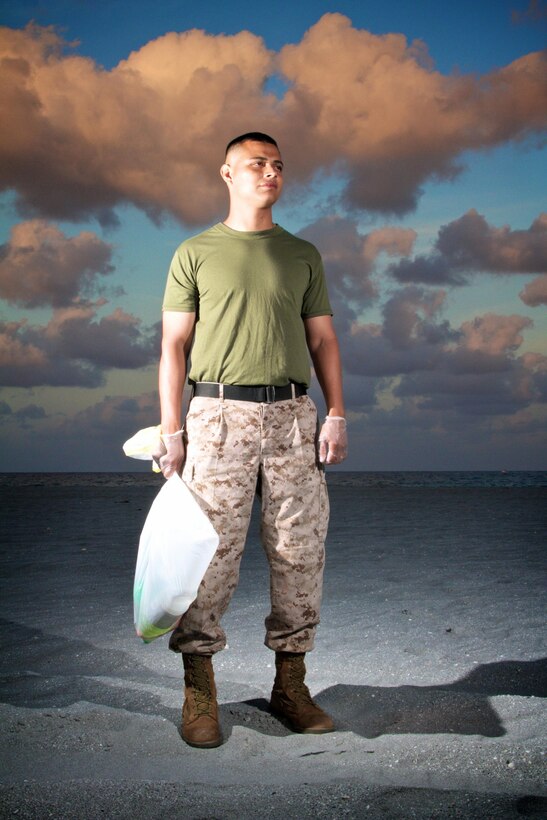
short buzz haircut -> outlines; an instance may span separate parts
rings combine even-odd
[[[271,144],[279,150],[277,143],[272,137],[264,133],[258,132],[248,132],[232,139],[228,144],[226,148],[225,156],[227,156],[231,149],[238,145],[247,141],[254,141]]]

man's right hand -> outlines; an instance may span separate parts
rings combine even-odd
[[[182,430],[177,433],[170,435],[161,435],[160,440],[161,440],[162,450],[154,455],[154,459],[159,466],[166,480],[176,473],[181,474],[185,458],[185,447]]]

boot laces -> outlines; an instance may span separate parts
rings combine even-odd
[[[212,717],[213,707],[213,699],[210,678],[201,659],[198,658],[192,661],[190,672],[190,684],[193,691],[196,710],[199,716],[207,715]]]
[[[309,690],[307,686],[304,682],[303,671],[301,664],[297,661],[290,661],[288,671],[289,678],[291,689],[296,701],[303,704],[315,705],[312,698]]]

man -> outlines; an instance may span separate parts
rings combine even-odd
[[[273,222],[272,209],[283,187],[283,163],[276,141],[256,131],[230,141],[220,173],[229,191],[230,205],[227,220],[182,243],[176,252],[169,271],[163,307],[163,332],[159,379],[163,453],[156,458],[166,479],[184,467],[183,477],[219,534],[219,546],[200,586],[198,596],[172,633],[169,648],[182,653],[185,675],[182,736],[191,746],[214,747],[222,743],[211,657],[227,643],[220,622],[235,589],[257,481],[262,489],[262,541],[270,565],[271,611],[266,620],[266,645],[276,652],[276,675],[270,703],[273,713],[286,720],[295,731],[313,733],[332,731],[333,721],[314,703],[304,682],[304,654],[312,649],[320,608],[328,507],[323,465],[342,462],[347,451],[340,361],[320,256],[314,246],[289,234]],[[317,411],[306,393],[310,378],[309,353],[324,395],[328,414],[317,443]],[[181,428],[181,400],[191,351],[190,381],[194,388],[183,432]]]

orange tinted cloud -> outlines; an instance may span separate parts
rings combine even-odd
[[[46,364],[47,358],[43,350],[18,335],[25,326],[26,321],[17,322],[0,323],[0,369],[17,370],[21,368],[23,372],[30,371],[37,367],[41,368]]]
[[[394,293],[382,307],[383,324],[362,324],[357,320],[353,323],[350,334],[340,336],[345,353],[344,360],[351,382],[355,386],[355,378],[365,379],[365,398],[370,394],[370,379],[375,378],[384,389],[390,384],[396,399],[412,398],[420,409],[437,410],[454,414],[492,415],[514,412],[518,409],[547,399],[545,380],[545,357],[537,353],[520,353],[525,331],[534,324],[528,317],[484,314],[455,328],[443,316],[446,294],[442,291],[409,286]],[[355,406],[360,404],[354,396],[352,400]]]
[[[47,305],[56,307],[69,304],[94,284],[99,276],[107,275],[114,270],[110,262],[112,247],[90,232],[83,232],[72,238],[66,237],[57,227],[42,220],[34,220],[13,226],[9,241],[0,248],[0,298],[30,308]]]
[[[383,253],[391,257],[408,255],[412,250],[417,234],[414,230],[387,226],[363,235],[359,232],[355,221],[339,217],[326,217],[306,227],[299,235],[317,245],[321,253],[329,282],[329,289],[335,297],[339,295],[340,299],[358,299],[363,305],[363,299],[370,299],[377,295],[377,289],[371,279],[378,257]]]
[[[226,195],[217,178],[224,145],[235,134],[254,129],[269,131],[279,139],[291,178],[306,182],[320,169],[344,168],[348,176],[347,197],[352,205],[365,209],[401,212],[413,208],[423,183],[430,177],[452,177],[457,171],[458,158],[463,151],[486,148],[531,135],[546,124],[546,63],[540,54],[530,54],[486,76],[445,76],[434,69],[422,43],[409,44],[402,35],[377,36],[355,28],[342,14],[326,14],[298,44],[284,47],[277,56],[267,50],[262,40],[248,32],[215,36],[199,31],[167,34],[149,43],[108,72],[89,59],[65,53],[63,41],[50,29],[0,30],[0,103],[4,127],[0,136],[1,186],[15,189],[24,212],[74,220],[94,213],[102,222],[114,221],[113,208],[128,201],[155,217],[166,211],[190,224],[204,224],[221,213]],[[281,100],[264,91],[264,82],[278,71],[289,85]]]
[[[547,77],[544,54],[529,54],[507,66],[484,76],[446,76],[434,70],[423,42],[408,43],[404,36],[396,34],[378,36],[353,28],[349,20],[341,14],[327,14],[307,32],[301,43],[284,47],[279,56],[279,66],[292,85],[283,102],[283,109],[291,114],[286,123],[291,142],[303,164],[328,166],[337,160],[345,159],[350,175],[348,194],[351,204],[364,208],[402,212],[414,206],[421,184],[432,175],[449,178],[457,172],[457,157],[465,150],[490,147],[510,139],[519,139],[547,124]]]
[[[27,387],[40,385],[94,387],[103,385],[105,371],[115,368],[137,369],[157,361],[159,354],[159,325],[148,328],[143,327],[139,319],[119,309],[99,318],[97,309],[104,306],[104,299],[94,304],[82,303],[55,310],[47,326],[32,325],[25,321],[0,324],[0,383],[5,386]]]
[[[354,220],[338,217],[326,217],[306,227],[299,235],[317,245],[321,253],[325,268],[337,332],[343,334],[350,331],[356,316],[356,309],[359,313],[364,307],[378,296],[378,289],[374,277],[378,258],[382,253],[391,257],[407,255],[411,252],[417,235],[414,230],[394,227],[385,227],[373,230],[367,234],[361,234]]]
[[[540,354],[518,353],[523,341],[523,331],[532,326],[531,319],[517,315],[505,316],[490,314],[480,316],[456,329],[434,317],[414,315],[413,328],[406,345],[397,348],[384,330],[384,344],[380,345],[363,332],[361,341],[370,349],[374,348],[385,369],[401,375],[392,392],[399,399],[412,398],[419,409],[448,413],[453,420],[467,415],[488,417],[515,412],[530,405],[543,402],[547,399],[545,381],[542,370],[546,359]],[[411,303],[408,311],[413,315],[413,300],[419,305],[419,291],[410,288]],[[400,293],[401,306],[406,300],[406,290]],[[443,414],[438,421],[444,424],[448,419]],[[362,363],[366,361],[366,356],[361,356]]]
[[[486,314],[463,323],[461,329],[464,335],[464,345],[470,350],[477,350],[495,356],[519,349],[523,341],[522,331],[526,328],[530,327],[534,324],[529,318],[517,315],[501,316],[490,314]]]
[[[511,230],[507,225],[499,228],[488,225],[486,219],[475,210],[472,209],[459,219],[440,229],[436,245],[441,254],[462,269],[481,270],[504,273],[527,273],[547,270],[547,213],[540,214],[528,230]]]
[[[108,72],[89,59],[64,54],[62,41],[52,30],[29,26],[24,31],[0,30],[2,120],[10,126],[3,129],[0,147],[3,186],[16,188],[24,207],[40,214],[69,219],[96,213],[104,223],[114,219],[111,209],[121,202],[131,202],[154,216],[166,210],[191,223],[205,221],[219,208],[225,194],[217,179],[223,147],[233,134],[262,121],[273,100],[261,91],[271,59],[261,39],[245,31],[232,37],[206,35],[198,31],[166,35],[146,45]]]
[[[547,304],[547,275],[542,275],[526,285],[519,295],[522,301],[529,306],[535,307],[543,304]]]

